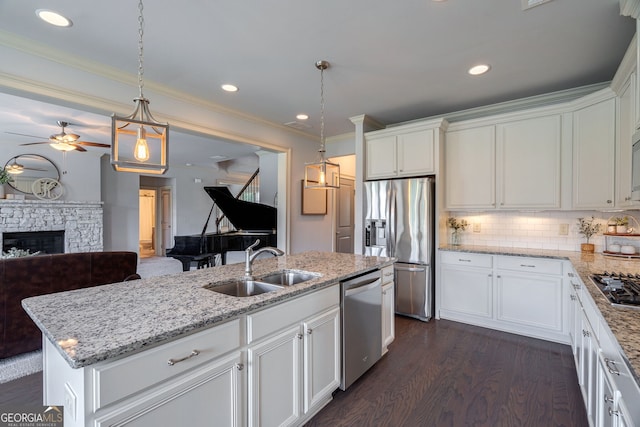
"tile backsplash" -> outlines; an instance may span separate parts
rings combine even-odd
[[[596,252],[602,252],[605,248],[605,237],[601,234],[607,230],[607,220],[612,217],[629,216],[629,227],[634,228],[633,233],[640,233],[640,228],[637,221],[640,216],[640,212],[635,211],[608,213],[593,211],[566,211],[524,212],[490,212],[474,213],[453,211],[446,215],[467,220],[469,225],[462,234],[462,244],[502,247],[580,251],[580,243],[586,243],[585,237],[578,232],[578,217],[590,218],[594,217],[595,221],[602,224],[601,232],[591,237],[590,242],[594,244]],[[634,245],[640,254],[640,237],[608,237],[608,244]],[[568,229],[566,235],[562,234],[564,228]],[[452,232],[448,229],[448,236]]]

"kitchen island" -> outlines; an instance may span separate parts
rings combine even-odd
[[[337,369],[339,373],[339,281],[393,264],[394,259],[322,252],[307,252],[301,254],[256,260],[253,265],[253,275],[258,278],[279,270],[305,271],[319,274],[310,280],[274,291],[248,297],[235,297],[208,290],[205,286],[244,277],[244,264],[234,264],[165,276],[29,298],[23,301],[23,307],[42,331],[44,338],[44,403],[65,406],[65,425],[152,425],[158,418],[165,421],[174,413],[206,411],[206,415],[228,416],[231,425],[252,425],[282,416],[260,403],[259,398],[269,399],[269,393],[287,404],[291,412],[286,421],[295,424],[316,412],[329,401],[336,387],[336,353],[338,358]],[[314,376],[323,370],[310,370],[313,366],[327,364],[326,359],[335,361],[323,371],[331,378],[327,389],[317,389]],[[289,402],[283,391],[264,388],[274,380],[294,391]],[[277,362],[288,357],[296,369],[292,373],[290,364]],[[248,375],[241,375],[246,364]],[[265,369],[256,369],[263,362]]]

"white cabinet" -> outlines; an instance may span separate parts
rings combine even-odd
[[[142,394],[102,413],[95,421],[95,427],[119,426],[142,427],[168,425],[176,426],[181,425],[209,425],[213,413],[217,425],[232,426],[244,426],[243,416],[241,371],[243,367],[240,351],[233,355],[222,359],[203,368],[182,377],[179,381],[151,392]]]
[[[616,139],[616,207],[630,207],[635,206],[639,203],[631,200],[632,184],[632,138],[635,128],[635,73],[632,73],[622,89],[617,101],[618,103],[617,125],[618,131]]]
[[[559,114],[539,117],[499,124],[496,131],[497,145],[497,154],[496,171],[497,175],[499,207],[512,209],[521,208],[538,208],[555,209],[560,208],[561,168],[561,119]]]
[[[427,123],[407,125],[370,132],[365,135],[365,180],[375,179],[431,175],[436,173],[436,144],[439,134],[439,127],[443,120],[438,120]]]
[[[615,98],[610,98],[576,110],[573,114],[573,209],[591,209],[610,208],[614,206],[615,152]]]
[[[494,209],[496,201],[495,192],[495,126],[484,126],[475,128],[452,131],[447,131],[444,145],[445,157],[445,203],[447,209]]]
[[[479,318],[491,319],[493,315],[493,272],[492,267],[493,259],[491,255],[450,252],[441,252],[441,276],[440,297],[440,317],[449,319],[465,321],[469,323],[477,322]]]
[[[533,208],[555,209],[560,208],[561,170],[561,147],[562,139],[561,118],[559,114],[515,120],[494,125],[457,130],[453,127],[446,133],[445,150],[445,200],[447,209],[524,209]]]
[[[331,394],[340,386],[340,329],[339,284],[317,292],[313,299],[304,297],[275,306],[247,316],[248,338],[249,347],[247,352],[248,384],[249,395],[248,408],[248,426],[273,426],[296,425],[311,417],[331,399]]]
[[[394,266],[389,266],[382,269],[382,350],[382,354],[384,354],[388,351],[388,347],[393,341],[395,337],[395,301],[394,296],[395,292],[394,285]]]
[[[563,261],[548,259],[442,251],[441,257],[439,295],[439,317],[559,342],[568,342],[566,329],[565,294],[563,286]]]

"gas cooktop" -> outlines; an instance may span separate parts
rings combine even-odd
[[[640,310],[640,274],[630,274],[609,272],[605,271],[604,273],[591,275],[591,279],[601,292],[610,302],[613,306],[620,307],[631,308]]]

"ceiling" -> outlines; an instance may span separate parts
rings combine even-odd
[[[144,80],[277,124],[295,122],[297,113],[306,113],[311,117],[301,125],[304,132],[319,135],[320,97],[320,74],[313,64],[322,58],[332,64],[325,74],[325,134],[329,137],[354,131],[349,117],[365,114],[385,125],[611,80],[635,31],[635,20],[619,15],[619,0],[552,0],[523,12],[521,0],[405,0],[400,3],[380,0],[266,1],[154,0],[144,4]],[[138,67],[138,8],[134,1],[83,2],[75,0],[25,0],[0,2],[0,30],[27,39],[52,50],[114,68],[135,75]],[[0,144],[31,142],[35,139],[6,134],[12,132],[45,137],[58,131],[56,120],[70,121],[69,131],[81,134],[83,139],[109,143],[110,117],[44,104],[8,95],[0,95]],[[35,9],[45,7],[62,13],[74,22],[70,28],[55,28],[37,19]],[[182,138],[190,144],[210,146],[210,139],[172,132],[171,139]],[[466,70],[477,63],[491,64],[490,72],[472,78]],[[224,148],[231,157],[258,149],[231,144]],[[241,89],[235,93],[226,93],[219,88],[224,83],[233,83]],[[101,87],[89,95],[108,97],[109,88]],[[188,151],[197,160],[198,148]],[[187,157],[170,161],[189,162]]]

